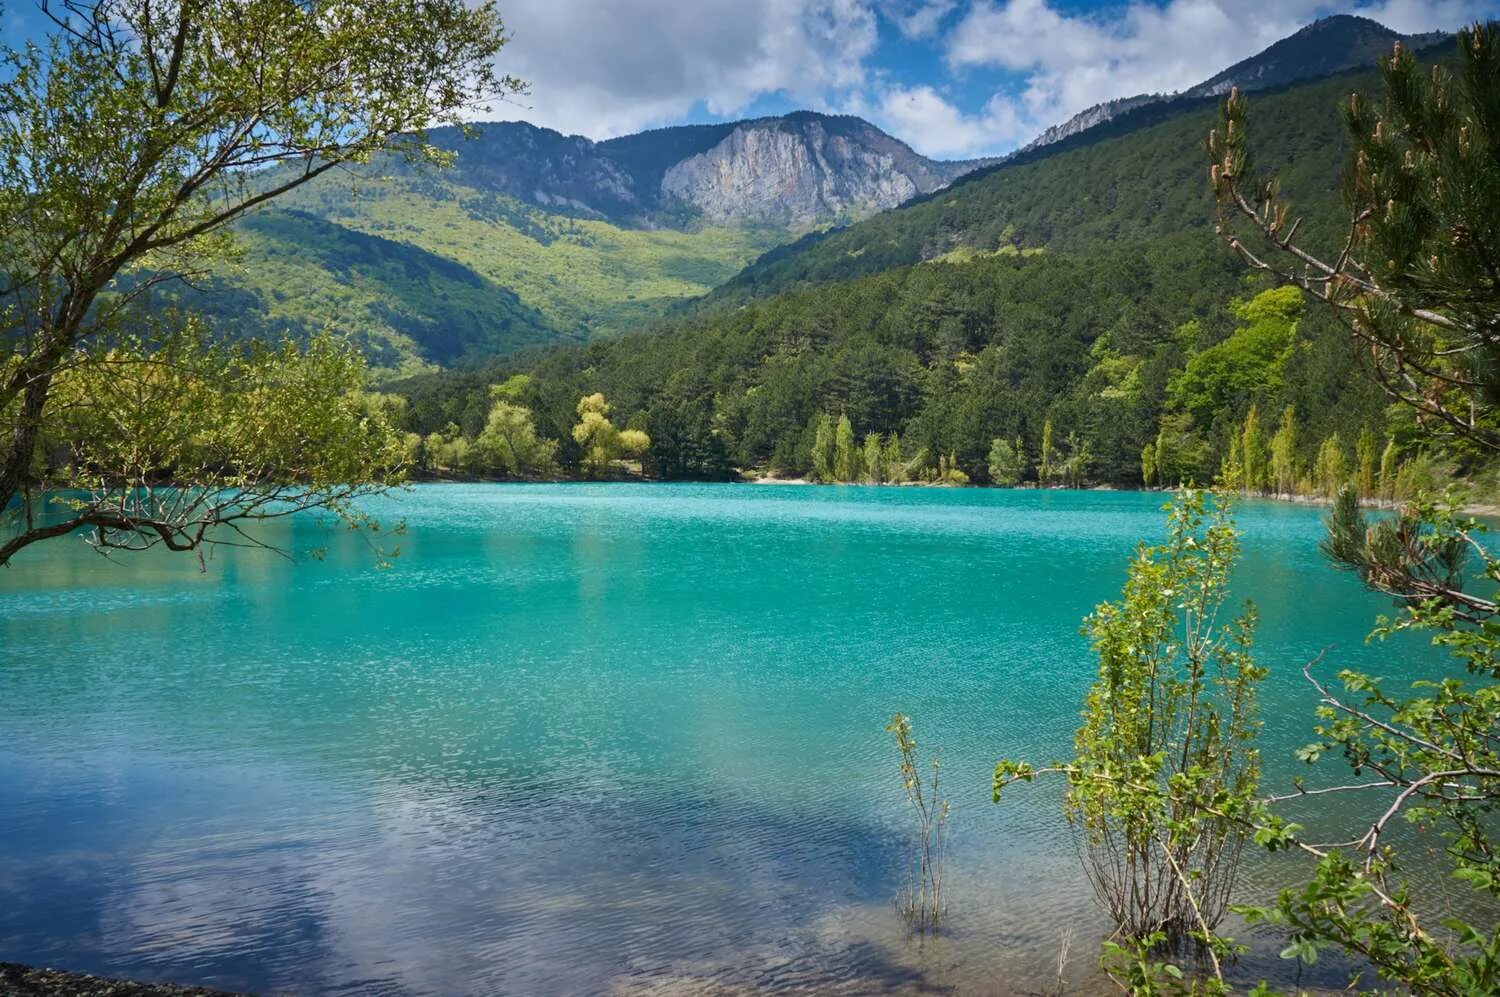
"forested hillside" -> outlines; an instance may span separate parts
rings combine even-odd
[[[644,465],[661,476],[721,477],[736,467],[787,475],[831,476],[819,464],[821,439],[840,432],[878,460],[873,476],[1120,484],[1214,478],[1243,437],[1251,409],[1267,437],[1288,419],[1296,487],[1317,487],[1319,459],[1356,464],[1396,439],[1392,458],[1418,459],[1402,449],[1410,431],[1368,379],[1349,376],[1357,360],[1346,331],[1324,311],[1246,272],[1216,238],[1202,142],[1215,120],[1212,102],[1147,108],[1067,142],[964,180],[930,198],[773,254],[691,309],[645,332],[484,369],[401,383],[414,433],[478,434],[490,405],[488,386],[520,371],[531,375],[511,401],[533,411],[538,433],[559,440],[563,468],[578,460],[568,433],[579,397],[601,391],[612,404],[615,422],[644,429],[653,440]],[[1263,168],[1283,174],[1285,191],[1307,214],[1302,230],[1314,244],[1332,242],[1343,225],[1337,183],[1344,154],[1337,105],[1352,90],[1375,90],[1374,73],[1348,74],[1256,98]],[[894,471],[893,436],[902,468]]]
[[[1195,232],[1212,241],[1213,203],[1206,181],[1202,145],[1217,116],[1216,98],[1193,98],[1144,107],[1074,137],[960,179],[949,188],[900,209],[771,252],[704,300],[709,307],[805,285],[845,279],[956,253],[983,253],[1016,248],[1042,248],[1052,252],[1088,252],[1100,246]],[[1285,193],[1306,210],[1303,230],[1321,244],[1341,236],[1336,183],[1345,153],[1338,103],[1352,91],[1373,89],[1377,82],[1374,72],[1355,72],[1256,96],[1253,113],[1264,125],[1260,167],[1281,176]]]

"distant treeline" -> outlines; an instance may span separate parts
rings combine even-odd
[[[665,479],[725,479],[740,469],[813,479],[1137,486],[1213,481],[1223,473],[1257,491],[1319,491],[1338,467],[1351,475],[1385,458],[1396,468],[1420,458],[1427,475],[1473,470],[1471,454],[1417,452],[1415,425],[1352,367],[1358,362],[1347,332],[1322,309],[1306,309],[1298,291],[1245,280],[1212,243],[1187,235],[1086,255],[994,256],[922,264],[678,320],[660,329],[493,368],[408,380],[390,389],[406,399],[402,421],[424,441],[423,466],[464,465],[470,473],[510,474],[477,443],[492,431],[496,404],[524,411],[537,438],[553,442],[548,467],[564,476],[600,473],[573,434],[580,397],[607,396],[615,422],[650,437],[642,458],[643,473]],[[1262,452],[1286,420],[1276,477]]]

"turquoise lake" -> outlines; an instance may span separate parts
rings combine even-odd
[[[406,520],[401,555],[385,570],[359,538],[300,520],[275,538],[298,550],[328,543],[327,559],[292,562],[261,552],[221,552],[207,561],[161,553],[109,562],[69,540],[32,548],[0,580],[0,959],[265,993],[691,993],[764,989],[1015,992],[1049,986],[1063,938],[1073,936],[1068,978],[1090,993],[1097,942],[1105,932],[1052,786],[1035,785],[989,803],[994,760],[1064,756],[1095,666],[1078,623],[1098,601],[1116,596],[1135,542],[1163,534],[1162,495],[1099,492],[609,484],[601,485],[424,485],[371,504],[383,518]],[[1246,553],[1235,584],[1262,612],[1258,657],[1272,669],[1262,699],[1268,784],[1304,770],[1290,752],[1310,738],[1312,698],[1300,665],[1331,644],[1324,674],[1354,663],[1389,676],[1414,674],[1434,659],[1422,644],[1364,645],[1373,617],[1390,607],[1318,555],[1319,510],[1254,501],[1238,510]],[[911,715],[922,750],[940,749],[951,816],[948,929],[922,945],[902,932],[892,909],[910,829],[886,722],[896,710]],[[1298,870],[1258,856],[1248,858],[1240,895],[1259,899]],[[1244,979],[1292,972],[1265,942],[1234,969]],[[1336,959],[1312,968],[1338,982]],[[1340,776],[1336,759],[1308,780]],[[1306,810],[1312,827],[1337,814]]]

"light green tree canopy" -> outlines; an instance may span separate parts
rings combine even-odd
[[[1229,338],[1190,357],[1184,369],[1169,384],[1169,403],[1176,409],[1190,413],[1202,425],[1207,425],[1215,414],[1235,401],[1273,394],[1282,385],[1282,371],[1295,346],[1297,326],[1304,305],[1300,289],[1288,286],[1266,291],[1232,307],[1240,325]]]
[[[650,438],[644,431],[633,429],[618,430],[608,418],[610,406],[602,393],[595,393],[581,398],[577,406],[579,421],[572,429],[572,436],[583,450],[582,467],[586,475],[599,476],[615,460],[644,453],[650,444]]]

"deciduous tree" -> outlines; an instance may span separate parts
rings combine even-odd
[[[217,349],[189,359],[184,351],[204,340],[156,326],[139,305],[153,285],[199,272],[226,249],[225,226],[296,186],[346,164],[391,151],[426,160],[441,159],[423,140],[423,128],[460,120],[488,98],[520,88],[493,68],[505,35],[493,6],[453,0],[372,0],[362,3],[297,0],[63,0],[42,6],[54,29],[42,43],[0,53],[0,248],[0,512],[8,516],[0,564],[30,544],[87,525],[100,545],[114,549],[157,544],[188,551],[221,537],[234,541],[272,507],[351,509],[349,484],[376,476],[362,442],[324,435],[305,444],[331,450],[325,469],[310,451],[277,467],[245,436],[222,434],[218,461],[144,468],[134,461],[96,468],[89,498],[41,521],[31,495],[60,469],[38,464],[38,443],[58,419],[56,395],[72,371],[80,378],[126,383],[125,356],[153,369],[154,391],[174,378],[162,365],[185,363],[196,381],[220,370],[232,381],[207,393],[245,405],[285,402],[288,427],[305,418],[336,426],[342,399],[303,380],[304,394],[240,392],[246,383],[276,378],[269,357],[284,359],[290,384],[307,369],[338,364],[326,344],[305,352],[253,351],[240,361]],[[350,477],[336,488],[324,474],[337,466]],[[114,451],[114,442],[78,440],[79,447]],[[142,474],[156,482],[148,494],[139,490]],[[355,387],[342,373],[329,383]]]

